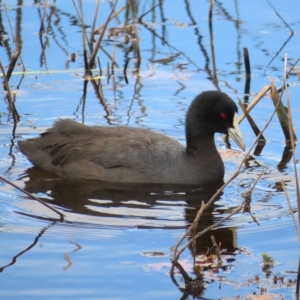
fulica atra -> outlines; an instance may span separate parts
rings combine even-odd
[[[172,138],[150,130],[126,127],[106,127],[86,126],[69,119],[61,119],[55,122],[54,126],[36,138],[18,142],[20,149],[34,165],[67,178],[74,178],[97,179],[110,182],[147,183],[192,184],[201,184],[217,182],[223,179],[224,173],[224,165],[215,145],[214,136],[216,132],[229,134],[241,149],[246,149],[237,121],[237,106],[229,96],[219,91],[206,91],[197,96],[191,104],[186,115],[186,147]]]

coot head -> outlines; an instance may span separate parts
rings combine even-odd
[[[189,154],[197,151],[199,145],[203,145],[203,141],[206,139],[211,139],[215,133],[219,133],[228,134],[242,150],[245,150],[245,146],[243,138],[237,122],[237,107],[233,100],[225,93],[217,91],[205,91],[197,96],[190,105],[186,117],[186,128],[187,150]]]

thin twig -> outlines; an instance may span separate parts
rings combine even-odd
[[[275,8],[270,2],[269,0],[267,0],[267,1],[272,8],[275,12],[276,14],[282,21],[286,26],[287,27],[290,29],[291,33],[292,36],[294,33],[293,29],[289,26],[289,25],[281,16]]]
[[[2,176],[0,174],[0,180],[1,180],[12,186],[20,191],[24,193],[32,199],[33,199],[37,201],[48,208],[53,211],[59,215],[60,215],[60,220],[63,221],[64,219],[64,214],[63,214],[56,209],[51,206],[42,200],[38,198],[32,194],[21,188],[13,183]]]
[[[116,0],[112,8],[108,18],[104,25],[103,26],[101,33],[97,41],[92,53],[91,54],[88,65],[90,70],[92,67],[94,63],[97,53],[103,38],[104,34],[109,22],[112,18],[112,15],[116,5],[118,1]]]

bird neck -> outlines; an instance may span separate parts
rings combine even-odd
[[[193,154],[200,155],[204,155],[204,153],[208,153],[208,155],[213,155],[217,150],[215,145],[214,136],[213,134],[199,134],[196,136],[191,137],[187,136],[187,142],[186,151],[188,155],[195,155]]]

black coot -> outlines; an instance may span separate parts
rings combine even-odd
[[[149,130],[126,127],[92,127],[83,125],[69,119],[59,120],[49,129],[39,137],[18,142],[20,149],[34,165],[67,178],[76,178],[97,179],[110,182],[147,183],[192,184],[202,184],[216,182],[223,179],[224,173],[224,165],[214,143],[214,136],[216,132],[229,134],[241,149],[245,149],[244,141],[237,123],[237,108],[234,102],[224,93],[217,91],[206,91],[197,96],[191,104],[186,115],[186,147],[170,137]]]

